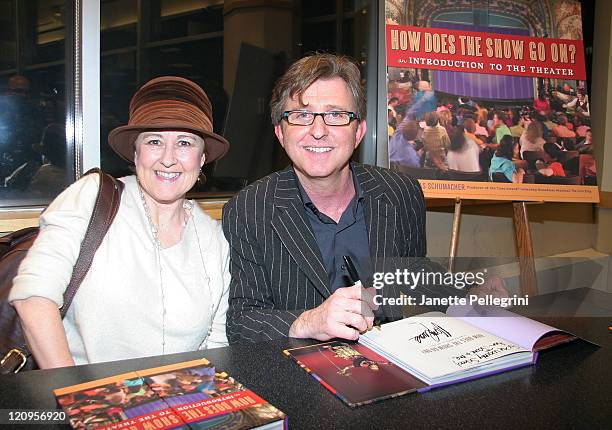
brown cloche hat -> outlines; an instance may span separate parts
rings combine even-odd
[[[216,160],[225,155],[229,148],[229,142],[213,132],[212,113],[211,103],[202,88],[193,82],[185,78],[170,76],[154,78],[142,86],[132,97],[130,104],[128,124],[114,129],[109,134],[108,141],[113,150],[123,158],[132,163],[134,162],[134,144],[137,137],[141,132],[156,130],[185,130],[201,136],[205,142],[206,164]]]

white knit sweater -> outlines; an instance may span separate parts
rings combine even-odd
[[[155,247],[134,176],[122,178],[125,185],[118,213],[95,256],[91,268],[81,285],[63,322],[71,352],[76,364],[83,364],[162,354],[162,333],[165,333],[165,354],[227,345],[225,321],[228,304],[229,270],[228,246],[218,222],[206,215],[197,204],[178,244],[162,250],[161,259],[166,316],[163,323],[162,285]],[[56,198],[40,218],[41,231],[35,243],[22,263],[10,294],[9,301],[36,296],[48,298],[60,307],[92,212],[99,183],[99,175],[88,175],[72,185]]]

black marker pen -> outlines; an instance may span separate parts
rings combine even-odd
[[[350,256],[343,256],[343,260],[347,269],[349,276],[350,281],[354,284],[360,281],[360,277],[358,272]],[[380,330],[380,319],[377,317],[374,318],[373,326]]]

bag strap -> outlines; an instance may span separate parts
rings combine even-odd
[[[100,174],[100,184],[92,215],[84,238],[81,244],[79,255],[73,269],[72,276],[67,288],[64,293],[63,297],[64,301],[63,305],[60,309],[61,318],[63,319],[79,287],[90,268],[95,254],[119,209],[120,200],[124,185],[122,182],[107,174],[98,168],[95,168],[88,171],[85,175],[95,173]]]
[[[70,282],[64,294],[64,302],[60,310],[61,319],[64,318],[80,285],[91,266],[94,256],[118,211],[124,183],[105,173],[100,168],[94,168],[85,173],[85,175],[98,173],[100,177],[99,188],[91,218],[80,248],[80,252],[74,267]],[[0,374],[17,373],[25,364],[31,353],[26,343],[12,348],[0,361]]]

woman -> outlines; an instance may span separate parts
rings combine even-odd
[[[447,161],[449,169],[464,172],[480,172],[481,170],[479,160],[481,149],[472,139],[467,138],[462,127],[456,127],[451,131],[450,142],[450,147],[447,156]]]
[[[493,173],[503,173],[507,180],[514,183],[522,183],[525,172],[522,168],[517,168],[513,160],[518,158],[519,152],[519,146],[510,135],[505,135],[501,140],[500,145],[491,160],[489,171],[489,179],[492,180]]]
[[[92,213],[99,182],[98,175],[88,175],[72,185],[55,199],[41,217],[41,232],[21,265],[9,298],[19,314],[26,339],[40,368],[49,368],[179,352],[226,345],[225,324],[229,280],[228,247],[218,223],[206,215],[193,201],[185,199],[185,195],[198,179],[202,165],[222,157],[229,148],[228,142],[212,132],[212,112],[210,102],[202,89],[191,81],[175,77],[161,77],[148,82],[131,99],[129,125],[116,128],[109,134],[109,143],[118,154],[135,165],[136,175],[121,179],[125,184],[118,213],[96,253],[91,267],[80,287],[64,320],[60,320],[59,308]]]
[[[466,139],[470,139],[477,144],[479,148],[484,149],[488,146],[486,141],[480,138],[476,135],[477,127],[475,121],[471,118],[466,118],[464,121],[464,133]]]
[[[488,110],[477,101],[475,102],[476,106],[476,115],[477,115],[476,119],[476,123],[479,124],[486,123],[488,114]]]
[[[566,174],[562,164],[558,160],[560,159],[562,152],[557,148],[555,144],[549,143],[544,144],[543,160],[537,160],[535,164],[538,173],[544,176],[551,177],[549,176],[564,177],[567,175]]]
[[[437,112],[440,126],[441,126],[446,130],[448,137],[451,133],[453,128],[453,116],[449,109],[445,108]]]
[[[544,134],[544,125],[540,121],[534,120],[529,123],[526,129],[523,133],[520,138],[520,153],[522,157],[525,151],[543,152],[544,150],[545,139],[543,138]]]

